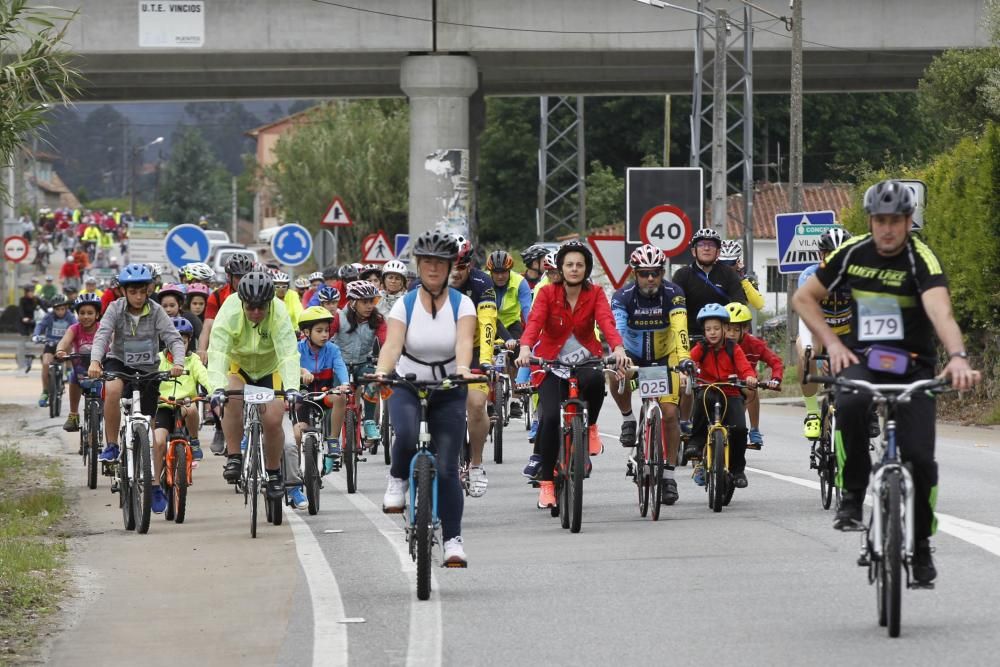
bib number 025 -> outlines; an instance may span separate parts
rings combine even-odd
[[[670,373],[668,368],[664,366],[654,366],[652,367],[640,367],[638,370],[638,387],[641,398],[658,398],[664,396],[668,396],[672,394],[672,390]]]

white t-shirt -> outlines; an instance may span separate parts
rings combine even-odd
[[[438,310],[436,317],[432,318],[430,312],[423,306],[419,294],[413,305],[413,311],[406,333],[404,348],[407,354],[426,362],[442,362],[450,358],[448,363],[444,364],[447,376],[456,373],[455,349],[457,327],[449,297]],[[417,362],[401,354],[395,370],[401,376],[413,373],[418,381],[429,381],[441,378],[440,371],[435,375],[435,367]],[[406,323],[406,310],[404,298],[398,298],[387,317]],[[462,295],[458,312],[459,318],[476,315],[475,307],[470,298]]]

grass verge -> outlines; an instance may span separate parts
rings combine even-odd
[[[16,660],[31,650],[43,621],[54,611],[65,585],[61,569],[66,551],[65,540],[57,528],[67,509],[58,463],[41,457],[26,457],[9,445],[0,444],[0,664]]]

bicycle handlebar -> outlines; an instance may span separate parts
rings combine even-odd
[[[120,380],[141,383],[156,380],[162,382],[174,379],[168,371],[161,371],[157,370],[145,373],[140,372],[130,373],[118,371],[105,371],[101,373],[100,379],[108,381]],[[186,370],[181,374],[189,374]]]
[[[426,390],[449,389],[457,386],[483,383],[482,378],[467,378],[457,375],[450,376],[439,380],[423,381],[418,381],[412,373],[403,378],[397,377],[380,377],[373,374],[367,374],[363,377],[370,382],[391,386],[403,386],[418,390]]]
[[[935,378],[919,380],[906,384],[878,384],[858,379],[847,378],[840,376],[817,376],[806,375],[810,381],[838,386],[855,391],[865,391],[877,399],[884,401],[906,402],[917,392],[924,391],[931,395],[943,394],[951,391],[951,384],[949,380],[942,378]]]
[[[575,370],[581,368],[594,368],[600,366],[617,366],[617,360],[614,355],[609,355],[604,357],[592,357],[580,362],[571,363],[567,363],[557,360],[547,360],[532,356],[528,358],[530,364],[540,366],[544,369],[561,368],[571,370]]]

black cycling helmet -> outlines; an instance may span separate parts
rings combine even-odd
[[[690,247],[693,248],[699,241],[708,240],[715,242],[717,246],[721,249],[723,243],[720,234],[712,228],[708,227],[702,227],[693,233],[690,243]]]
[[[228,259],[225,266],[225,272],[231,276],[240,276],[249,274],[253,269],[254,262],[250,255],[246,253],[234,253]]]
[[[822,252],[831,252],[840,246],[848,239],[852,237],[851,233],[842,227],[834,226],[822,234],[818,242],[818,249]]]
[[[353,281],[359,279],[359,270],[352,264],[347,264],[340,268],[338,275],[340,279],[345,282]]]
[[[435,230],[428,230],[421,234],[413,244],[412,255],[416,257],[432,257],[454,261],[459,249],[458,242],[453,235]]]
[[[323,280],[333,280],[339,278],[339,272],[337,266],[331,266],[324,269],[321,274]]]
[[[864,210],[870,215],[910,215],[914,212],[916,204],[913,192],[908,186],[899,181],[890,179],[883,181],[872,186],[866,191],[864,199]]]
[[[590,279],[594,264],[592,252],[584,242],[577,240],[570,240],[563,243],[559,248],[556,255],[557,265],[561,274],[564,257],[570,252],[579,252],[583,254],[585,259],[586,268],[584,280]]]
[[[63,294],[57,294],[49,301],[49,305],[53,308],[63,306],[68,306],[69,302],[68,298]]]
[[[544,258],[548,251],[546,247],[536,244],[532,244],[520,252],[525,265],[529,266],[536,261]]]
[[[270,275],[263,271],[252,271],[243,276],[239,283],[237,291],[241,300],[249,305],[258,306],[269,303],[275,297],[275,290],[273,281]]]

